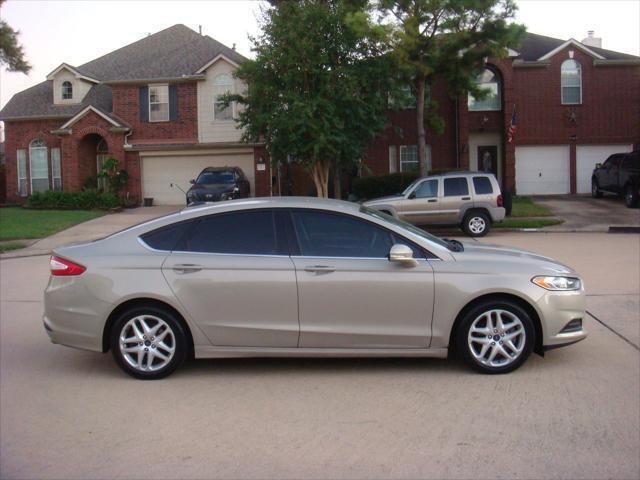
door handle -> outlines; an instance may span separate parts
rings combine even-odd
[[[468,200],[472,199],[468,196],[464,197],[462,197],[462,200]]]
[[[177,264],[172,267],[173,271],[179,274],[195,273],[196,272],[201,271],[203,267],[199,265],[191,264]]]
[[[430,199],[429,198],[428,203],[436,203],[437,201],[437,199]]]
[[[314,273],[330,273],[335,271],[335,267],[324,265],[313,265],[309,266],[305,266],[304,271]]]

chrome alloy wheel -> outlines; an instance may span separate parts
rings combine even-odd
[[[477,216],[473,216],[475,217],[470,218],[468,222],[468,226],[470,231],[474,234],[480,234],[484,232],[486,228],[486,223],[483,217]]]
[[[476,360],[483,365],[493,367],[503,367],[512,363],[519,358],[524,349],[526,338],[526,333],[523,323],[516,315],[509,311],[500,309],[493,309],[483,313],[474,320],[469,330],[468,337],[468,345],[471,353]]]
[[[125,361],[133,368],[142,372],[157,371],[168,365],[175,353],[176,343],[174,334],[168,323],[155,315],[141,315],[133,318],[126,323],[120,332],[119,341],[120,352]]]

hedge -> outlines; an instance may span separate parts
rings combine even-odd
[[[100,192],[96,190],[88,190],[77,192],[68,192],[48,190],[44,192],[37,192],[28,197],[27,202],[27,206],[33,208],[62,209],[74,209],[85,210],[98,208],[99,209],[108,209],[117,207],[121,204],[117,195],[107,192]]]

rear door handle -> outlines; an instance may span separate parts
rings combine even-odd
[[[467,196],[468,197],[462,197],[462,200],[470,200],[471,198]]]
[[[437,201],[437,199],[430,199],[429,198],[428,203],[436,203]]]
[[[196,272],[201,271],[203,267],[201,265],[191,264],[177,264],[172,267],[173,271],[179,274],[195,273]]]
[[[335,271],[335,267],[324,265],[313,265],[309,266],[305,266],[304,271],[314,273],[330,273]]]

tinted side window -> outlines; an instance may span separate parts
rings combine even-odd
[[[187,222],[183,222],[163,227],[140,236],[140,238],[150,247],[157,250],[169,251],[174,250],[174,248],[180,240],[185,232],[194,224],[191,220]]]
[[[428,198],[437,197],[438,193],[438,180],[428,180],[423,182],[416,188],[415,193],[416,198]]]
[[[293,222],[302,256],[353,257],[386,258],[394,241],[391,232],[365,221],[344,215],[310,211],[292,211]]]
[[[215,253],[238,254],[273,255],[278,254],[275,225],[273,211],[247,211],[213,215],[202,219],[183,239],[177,249],[181,251]]]
[[[466,177],[460,177],[456,178],[450,178],[444,179],[444,196],[461,196],[469,194],[468,183]]]
[[[630,169],[640,169],[640,154],[630,154],[625,156],[622,164],[622,168],[627,170]]]
[[[473,182],[475,193],[479,195],[482,194],[489,194],[493,193],[493,188],[490,179],[487,177],[474,177]]]

